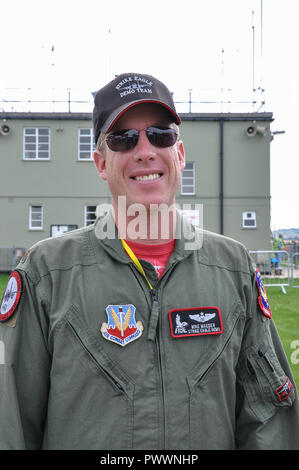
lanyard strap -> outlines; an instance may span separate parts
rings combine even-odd
[[[128,245],[123,239],[120,239],[124,248],[128,255],[145,278],[151,290],[153,290],[153,288],[146,276],[142,266],[138,259],[132,250]]]

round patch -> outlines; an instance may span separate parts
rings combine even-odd
[[[20,276],[18,272],[14,271],[9,278],[7,286],[5,291],[3,297],[0,308],[0,322],[6,321],[7,319],[11,317],[15,310],[20,300],[22,289],[22,281]]]

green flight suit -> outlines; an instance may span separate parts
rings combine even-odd
[[[17,267],[23,285],[20,300],[12,316],[0,324],[0,339],[5,347],[5,364],[0,364],[0,449],[197,449],[299,449],[299,416],[298,397],[291,371],[272,320],[260,308],[254,268],[245,248],[231,239],[203,231],[203,247],[185,249],[195,229],[179,217],[182,237],[178,239],[163,276],[159,280],[151,263],[141,261],[146,274],[155,289],[151,292],[145,279],[125,252],[119,240],[100,236],[111,221],[110,213],[94,225],[41,242],[34,246]],[[186,329],[190,320],[193,333]]]

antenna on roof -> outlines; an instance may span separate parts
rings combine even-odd
[[[109,25],[107,36],[108,45],[107,50],[109,51],[108,54],[108,72],[109,80],[112,80],[112,56],[111,58],[112,50],[112,39],[111,28]]]
[[[252,86],[253,94],[255,91],[255,35],[254,16],[254,11],[252,11]]]
[[[260,46],[261,64],[261,72],[260,85],[262,89],[263,87],[263,0],[261,0],[260,9],[260,26],[261,30],[260,35]]]
[[[255,52],[256,54],[255,35],[255,27],[254,16],[255,12],[252,10],[252,80],[253,102],[253,108],[255,103],[255,99],[254,97],[256,92],[259,91],[260,95],[261,104],[259,109],[265,105],[265,101],[262,95],[265,91],[263,87],[263,0],[260,0],[260,30],[259,32],[260,48],[258,60],[258,87],[256,84],[256,59]]]
[[[53,68],[54,64],[54,49],[55,49],[53,44],[51,48],[52,56],[52,61],[51,65]]]
[[[224,48],[222,48],[221,53],[221,114],[223,111],[224,93]]]

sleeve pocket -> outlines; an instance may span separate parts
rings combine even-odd
[[[241,367],[241,378],[250,409],[259,421],[264,422],[273,416],[280,408],[292,406],[295,396],[293,384],[282,368],[276,355],[269,345],[263,344],[255,348],[250,348],[244,356],[243,363]]]

